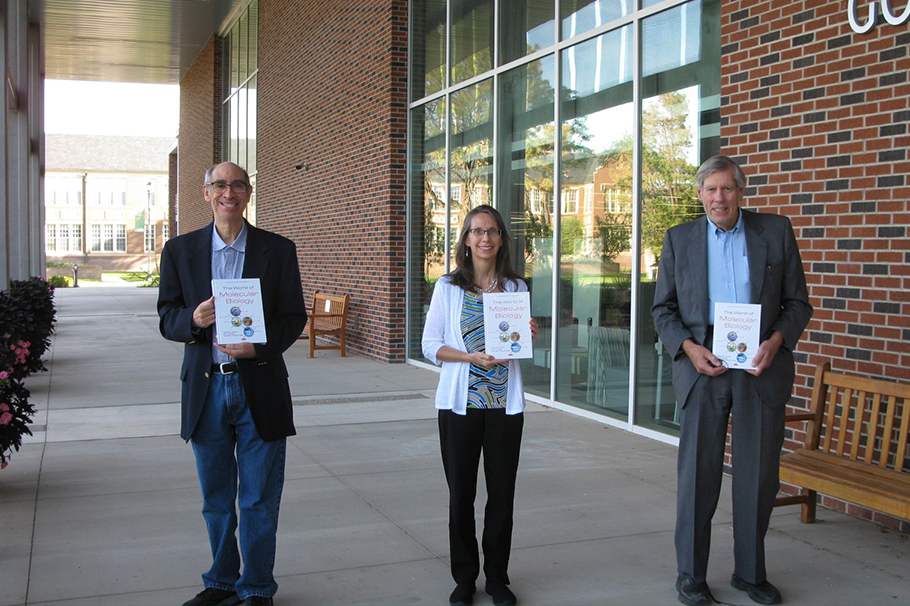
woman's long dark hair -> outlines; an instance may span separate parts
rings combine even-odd
[[[485,213],[492,216],[501,232],[500,247],[496,258],[495,277],[502,288],[506,281],[515,281],[521,278],[513,269],[511,263],[511,241],[504,222],[499,212],[490,205],[481,205],[472,209],[465,218],[455,255],[456,269],[448,274],[453,284],[469,292],[474,292],[475,288],[473,260],[466,242],[473,217],[481,213]]]

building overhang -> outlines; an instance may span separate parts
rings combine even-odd
[[[46,78],[51,79],[168,84],[178,84],[214,32],[219,34],[247,4],[247,0],[86,0],[27,0],[29,23],[40,25]]]

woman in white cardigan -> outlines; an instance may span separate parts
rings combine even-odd
[[[484,558],[485,590],[496,606],[508,606],[516,603],[516,598],[509,588],[508,565],[511,546],[514,496],[523,423],[524,395],[519,363],[515,360],[498,360],[484,352],[483,293],[527,291],[527,285],[511,268],[511,242],[500,214],[489,205],[473,208],[465,219],[456,253],[456,269],[437,282],[427,316],[422,342],[423,354],[434,363],[442,365],[436,396],[442,457],[450,495],[449,527],[451,570],[456,586],[449,599],[451,606],[472,605],[480,565],[474,515],[474,506],[480,457],[482,452],[488,499],[485,510],[482,544]],[[531,320],[532,337],[537,333],[537,322]]]

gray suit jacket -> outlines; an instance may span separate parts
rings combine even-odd
[[[793,229],[788,218],[773,214],[759,214],[742,209],[751,284],[751,303],[762,304],[761,339],[765,340],[776,330],[784,336],[783,344],[769,367],[758,377],[752,377],[764,404],[774,407],[783,406],[790,398],[795,373],[793,351],[812,314],[803,268]],[[681,347],[685,339],[691,338],[699,344],[704,344],[709,323],[713,318],[713,310],[708,310],[707,235],[708,222],[704,216],[669,229],[665,237],[652,310],[656,331],[673,360],[673,383],[678,403],[684,407],[689,393],[699,374]]]

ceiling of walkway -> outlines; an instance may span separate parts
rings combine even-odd
[[[28,0],[29,22],[40,24],[44,39],[46,78],[53,79],[170,84],[178,84],[210,37],[233,19],[234,15],[248,4],[247,0]]]

